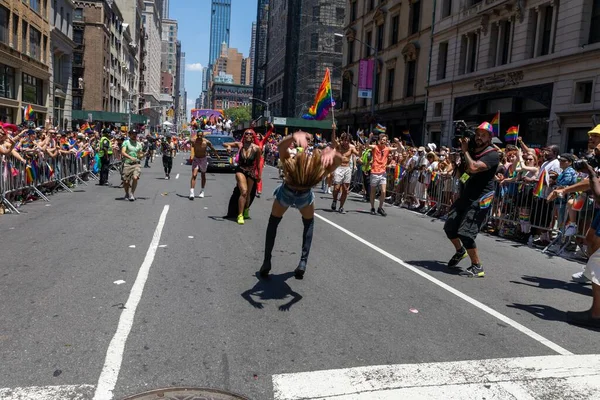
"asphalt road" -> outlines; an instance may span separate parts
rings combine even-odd
[[[597,353],[598,332],[565,324],[564,311],[586,309],[591,303],[591,287],[568,282],[571,274],[583,268],[580,264],[542,255],[539,251],[497,238],[482,236],[477,240],[486,272],[485,279],[466,279],[447,272],[444,267],[454,250],[443,234],[441,222],[402,209],[387,207],[388,218],[368,215],[369,207],[354,197],[348,199],[346,216],[330,212],[331,195],[317,193],[314,241],[305,279],[295,280],[292,273],[299,260],[302,226],[298,210],[290,209],[280,225],[273,260],[273,275],[269,281],[259,280],[255,274],[262,261],[265,231],[277,177],[276,170],[267,167],[264,176],[264,195],[253,204],[250,220],[243,226],[222,218],[235,183],[233,174],[209,173],[205,199],[188,200],[190,168],[178,157],[170,181],[164,181],[159,159],[143,172],[135,202],[124,202],[122,189],[95,186],[93,181],[72,193],[56,193],[48,204],[40,201],[21,207],[22,215],[0,215],[0,399],[52,398],[30,388],[71,387],[72,393],[54,398],[90,399],[114,379],[114,399],[156,388],[172,386],[211,387],[240,393],[252,399],[274,399],[274,375],[381,365],[436,363],[454,361]],[[115,185],[120,179],[113,174],[109,180]]]

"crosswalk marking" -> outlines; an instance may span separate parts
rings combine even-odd
[[[28,387],[6,388],[0,388],[0,399],[5,400],[62,400],[66,399],[73,400],[85,400],[90,399],[93,395],[94,385],[63,385],[61,386],[40,386]]]
[[[521,400],[554,398],[559,399],[600,399],[600,355],[546,356],[432,363],[372,366],[332,370],[273,375],[274,400],[334,400],[451,399],[517,399]]]

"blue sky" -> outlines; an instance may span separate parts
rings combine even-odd
[[[210,18],[211,0],[170,0],[170,18],[178,21],[178,35],[182,45],[182,49],[186,54],[186,62],[185,81],[188,98],[188,111],[193,107],[195,99],[200,95],[202,80],[201,67],[207,65],[208,61],[210,29]],[[238,49],[247,58],[251,43],[251,27],[256,18],[257,0],[232,0],[230,47]]]

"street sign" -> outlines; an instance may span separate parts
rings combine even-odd
[[[276,125],[286,125],[287,121],[287,119],[286,118],[278,117],[274,117],[273,120],[273,124]]]
[[[364,89],[366,90],[359,90],[358,93],[358,97],[361,98],[365,98],[370,99],[372,96],[372,90],[368,89]]]

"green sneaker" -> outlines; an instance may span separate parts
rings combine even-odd
[[[457,268],[458,265],[461,260],[465,259],[468,255],[468,254],[465,248],[463,246],[463,248],[455,253],[448,263],[448,267],[451,268]]]
[[[464,271],[463,271],[458,274],[461,276],[472,278],[482,278],[486,275],[481,265],[477,265],[473,264],[468,268]]]
[[[245,208],[247,209],[244,209],[243,215],[244,219],[248,219],[250,218],[249,215],[249,208]]]

